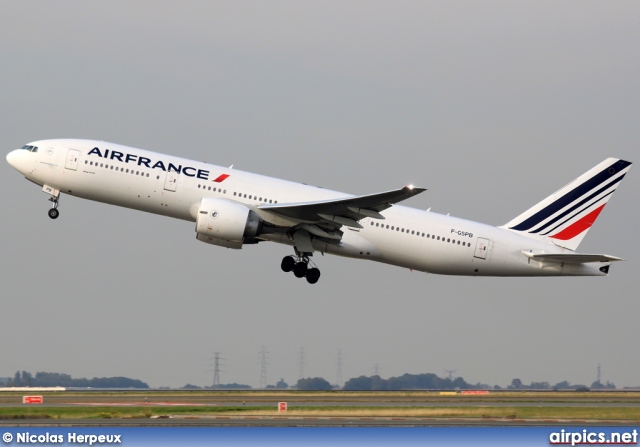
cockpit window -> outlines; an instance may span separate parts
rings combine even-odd
[[[38,151],[38,147],[30,145],[26,145],[22,147],[22,149],[27,150],[31,152],[36,152]]]

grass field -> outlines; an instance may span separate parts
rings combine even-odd
[[[141,419],[172,416],[201,418],[210,417],[326,417],[353,418],[425,418],[568,420],[589,420],[618,421],[635,424],[640,424],[640,392],[577,393],[563,392],[513,392],[474,396],[463,395],[443,396],[436,392],[306,392],[284,391],[271,392],[255,391],[231,392],[227,391],[105,392],[43,392],[45,405],[25,405],[21,403],[24,392],[0,392],[0,420],[59,419]],[[285,414],[276,412],[276,404],[280,401],[288,401],[289,411]]]

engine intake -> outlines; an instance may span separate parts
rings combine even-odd
[[[203,198],[199,206],[196,222],[197,239],[204,242],[229,248],[240,249],[244,243],[248,243],[261,233],[262,223],[258,215],[242,204],[227,199],[211,198]]]

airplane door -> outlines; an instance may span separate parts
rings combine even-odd
[[[489,245],[489,240],[485,238],[478,238],[475,250],[474,255],[475,258],[484,259],[486,259],[488,249]]]
[[[179,174],[175,172],[167,172],[166,176],[165,181],[164,189],[168,191],[176,191],[177,186],[177,182]]]
[[[69,148],[67,155],[65,166],[66,169],[73,170],[77,170],[78,163],[80,152],[81,151],[70,149]]]

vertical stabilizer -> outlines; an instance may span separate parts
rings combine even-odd
[[[608,158],[587,172],[509,222],[502,227],[536,239],[547,239],[559,246],[575,251],[582,240],[630,168],[631,162],[615,158]]]

